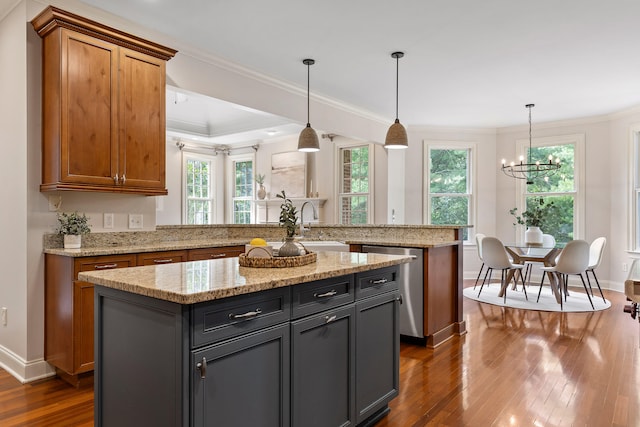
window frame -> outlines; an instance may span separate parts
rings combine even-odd
[[[627,247],[630,253],[640,253],[640,209],[638,205],[640,202],[640,123],[630,126],[630,133],[631,149],[629,173],[629,193],[631,210],[629,210],[628,227],[631,231],[628,235]]]
[[[469,150],[467,178],[468,181],[467,188],[469,200],[468,213],[468,224],[477,224],[477,159],[478,143],[470,141],[423,140],[423,163],[423,224],[431,225],[431,211],[430,170],[430,154],[431,150]],[[475,241],[475,232],[474,228],[468,228],[467,238],[463,243],[469,243]],[[446,195],[450,193],[436,193],[440,196]]]
[[[585,193],[584,189],[585,177],[585,133],[578,134],[562,135],[531,138],[531,147],[541,147],[554,146],[574,144],[574,216],[573,233],[574,239],[582,239],[585,235]],[[571,194],[566,192],[531,193],[527,193],[526,180],[517,180],[516,191],[516,205],[521,213],[525,210],[525,202],[527,196],[543,195],[558,195]],[[526,156],[529,145],[529,138],[516,140],[517,153],[521,154]],[[517,242],[523,242],[524,238],[525,228],[521,226],[519,231],[516,235]]]
[[[237,200],[246,200],[250,201],[250,220],[249,224],[256,224],[255,182],[256,162],[255,153],[249,153],[247,154],[229,154],[227,157],[227,188],[227,195],[226,200],[228,200],[227,219],[227,224],[237,224],[235,221],[234,202]],[[253,172],[251,177],[252,189],[252,197],[234,197],[235,187],[235,162],[252,161],[252,170]]]
[[[374,198],[375,190],[374,182],[375,172],[374,170],[375,166],[375,147],[373,143],[361,142],[336,142],[334,145],[335,168],[336,172],[335,197],[336,202],[335,205],[336,224],[349,225],[351,224],[343,224],[342,219],[342,213],[341,204],[342,196],[346,194],[357,195],[366,195],[368,199],[367,218],[367,224],[373,224],[375,202]],[[368,146],[368,193],[342,193],[343,175],[342,150],[347,149],[353,149]]]
[[[188,204],[189,200],[187,188],[187,164],[189,160],[205,161],[210,163],[209,180],[209,190],[211,205],[211,209],[208,224],[215,224],[217,219],[216,216],[216,190],[217,162],[217,158],[212,155],[196,152],[186,151],[182,151],[182,183],[181,187],[182,195],[181,222],[183,224],[187,224],[188,216]]]

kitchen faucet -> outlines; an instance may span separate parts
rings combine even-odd
[[[299,233],[300,237],[304,237],[304,232],[306,231],[310,231],[311,229],[310,221],[307,229],[304,226],[304,209],[307,204],[311,204],[313,211],[313,219],[317,221],[318,217],[317,211],[315,206],[312,202],[308,201],[307,201],[303,203],[303,204],[300,211],[300,219],[301,217],[300,229]]]

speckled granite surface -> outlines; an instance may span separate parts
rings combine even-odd
[[[44,253],[75,257],[147,252],[225,246],[244,245],[256,236],[272,241],[280,241],[283,236],[283,229],[275,225],[217,225],[195,226],[158,226],[156,231],[136,232],[93,233],[83,236],[82,249],[64,250],[62,246],[62,236],[53,234],[45,234],[43,243]],[[387,225],[316,225],[304,235],[307,240],[330,240],[350,243],[413,247],[435,247],[444,245],[457,244],[456,231],[469,226]]]
[[[319,252],[316,263],[294,268],[252,268],[239,266],[237,258],[187,262],[154,266],[134,267],[94,272],[80,272],[79,279],[112,288],[182,304],[191,304],[275,288],[287,286],[405,263],[411,261],[411,257],[391,255],[338,252]]]

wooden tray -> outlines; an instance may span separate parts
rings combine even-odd
[[[244,254],[239,254],[239,265],[244,267],[263,268],[282,268],[303,266],[317,261],[317,253],[311,252],[304,255],[291,257],[248,257]]]

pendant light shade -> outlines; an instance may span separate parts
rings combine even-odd
[[[408,139],[406,130],[400,122],[398,118],[398,103],[399,59],[404,56],[404,52],[393,52],[391,57],[396,59],[396,118],[394,123],[390,127],[386,135],[384,147],[388,149],[404,149],[408,148]]]
[[[307,65],[308,74],[307,77],[307,124],[300,134],[298,144],[298,151],[305,152],[315,152],[319,151],[319,140],[317,134],[310,124],[309,115],[309,102],[310,96],[309,94],[310,66],[316,62],[312,59],[304,59],[303,64]]]

